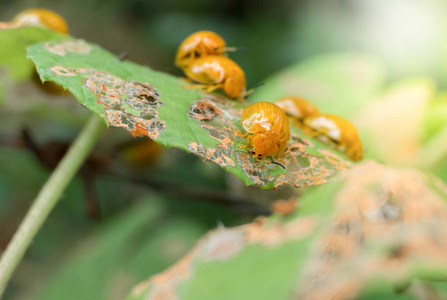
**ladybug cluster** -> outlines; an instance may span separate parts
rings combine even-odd
[[[219,88],[223,89],[229,98],[243,100],[247,94],[245,74],[241,68],[234,61],[227,57],[227,52],[235,49],[227,47],[225,41],[216,33],[209,31],[199,31],[186,38],[178,48],[175,64],[182,69],[189,79],[198,83],[184,87],[187,88],[201,88],[206,94]],[[290,128],[288,119],[284,112],[277,106],[269,102],[260,102],[248,106],[244,111],[242,117],[242,124],[247,133],[242,137],[247,137],[247,144],[239,147],[248,148],[250,155],[259,160],[266,156],[277,156],[284,152],[290,139]]]
[[[225,42],[220,36],[213,32],[209,31],[200,31],[191,35],[184,40],[179,47],[176,56],[175,62],[176,66],[180,67],[189,79],[198,83],[193,85],[185,86],[185,88],[200,88],[207,93],[211,92],[219,88],[223,89],[229,98],[243,100],[246,95],[246,83],[245,74],[241,67],[228,57],[226,52],[235,50],[235,48],[227,47]]]
[[[307,101],[297,97],[286,97],[276,101],[276,105],[269,102],[259,102],[251,105],[244,109],[242,116],[241,123],[246,132],[242,137],[247,137],[247,144],[239,147],[248,149],[250,155],[259,160],[267,156],[277,157],[283,153],[287,147],[290,137],[290,131],[289,120],[306,134],[317,138],[329,144],[333,147],[343,152],[354,161],[360,160],[362,156],[362,146],[356,128],[346,120],[336,115],[320,114],[318,109]],[[225,41],[216,33],[209,31],[200,31],[191,35],[184,40],[178,49],[175,62],[176,66],[180,67],[191,81],[197,82],[184,88],[201,88],[205,93],[209,93],[219,88],[223,89],[228,97],[242,99],[247,95],[245,75],[242,69],[233,61],[227,57],[227,52],[235,49],[227,47]]]
[[[293,124],[302,129],[305,134],[315,137],[330,145],[334,148],[345,153],[350,158],[355,161],[361,160],[363,154],[362,145],[357,131],[354,125],[345,119],[339,116],[330,114],[320,114],[319,110],[311,103],[303,99],[296,97],[284,97],[275,102],[290,118]]]
[[[290,137],[290,129],[289,120],[306,134],[317,138],[344,152],[349,157],[355,161],[360,160],[362,156],[362,146],[356,128],[346,120],[338,116],[329,114],[320,114],[317,108],[305,100],[295,97],[286,97],[278,100],[275,104],[268,102],[260,102],[247,106],[243,112],[241,122],[246,134],[241,136],[247,137],[247,144],[239,146],[248,150],[250,155],[259,160],[267,156],[277,157],[283,153],[287,147]],[[227,47],[225,41],[216,33],[209,31],[199,31],[186,38],[179,47],[176,56],[175,65],[182,69],[190,81],[195,83],[184,87],[187,88],[201,88],[206,94],[221,88],[229,98],[243,100],[247,95],[245,74],[241,67],[227,56],[228,51],[236,51],[235,47]],[[59,15],[49,10],[43,9],[29,9],[20,13],[13,19],[12,23],[18,26],[29,26],[42,25],[65,34],[69,33],[66,21]]]

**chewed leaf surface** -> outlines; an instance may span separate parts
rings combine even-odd
[[[411,169],[393,169],[369,160],[356,165],[333,182],[313,190],[300,197],[297,210],[286,217],[278,215],[258,220],[253,223],[231,228],[220,227],[203,237],[189,253],[171,267],[136,286],[129,295],[128,300],[144,300],[166,299],[168,294],[172,299],[304,299],[445,299],[443,291],[432,288],[425,289],[431,294],[420,294],[418,279],[422,279],[426,282],[445,282],[447,263],[447,187],[438,179]]]
[[[175,77],[126,61],[121,61],[114,55],[97,46],[81,40],[37,44],[28,48],[28,57],[34,61],[38,72],[44,81],[53,81],[65,88],[75,95],[79,102],[101,117],[108,125],[126,128],[134,137],[142,135],[147,136],[167,147],[177,147],[193,153],[208,161],[212,161],[228,171],[233,173],[248,185],[254,184],[266,188],[273,188],[286,183],[299,187],[324,183],[331,179],[338,171],[349,166],[350,162],[329,147],[305,136],[297,128],[293,133],[287,151],[277,160],[285,166],[285,171],[278,165],[255,161],[240,145],[246,144],[246,140],[234,134],[243,131],[240,122],[242,111],[249,103],[239,103],[225,98],[219,95],[208,95],[192,89],[184,89],[185,82]]]

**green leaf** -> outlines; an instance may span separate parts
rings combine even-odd
[[[425,113],[424,124],[424,134],[423,136],[425,142],[429,140],[446,126],[447,116],[447,93],[445,92],[436,96],[430,103]]]
[[[279,165],[258,162],[238,146],[246,144],[245,139],[236,137],[234,133],[241,131],[240,119],[242,109],[249,104],[229,100],[216,94],[211,95],[203,94],[198,90],[182,88],[186,83],[178,78],[126,61],[121,61],[114,55],[97,46],[81,40],[39,44],[28,48],[28,57],[35,62],[37,70],[43,81],[53,81],[70,91],[81,103],[99,116],[109,125],[126,128],[133,136],[144,135],[167,147],[174,146],[196,154],[205,160],[211,161],[237,176],[248,185],[254,184],[266,188],[273,188],[286,183],[292,184],[298,187],[325,183],[351,163],[326,145],[304,135],[297,129],[293,133],[288,149],[278,161],[284,165],[287,171],[283,170]]]
[[[0,29],[0,44],[2,45],[0,48],[0,66],[6,68],[8,73],[13,80],[22,81],[31,77],[32,72],[34,69],[33,63],[26,58],[26,47],[33,44],[50,40],[66,40],[71,39],[71,37],[44,27],[23,27],[21,28],[14,28]]]

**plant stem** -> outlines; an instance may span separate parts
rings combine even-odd
[[[19,263],[32,240],[55,205],[65,189],[80,168],[98,139],[104,127],[102,121],[95,115],[93,115],[59,164],[41,190],[8,246],[0,259],[0,297],[1,297],[12,274]]]

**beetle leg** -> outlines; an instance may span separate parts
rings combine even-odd
[[[244,134],[243,135],[240,131],[236,131],[235,130],[234,135],[245,138],[251,133],[247,132]]]
[[[236,99],[238,102],[243,103],[244,103],[248,96],[246,89],[246,87],[244,87],[242,92]]]
[[[239,145],[240,148],[246,148],[250,146],[251,145],[252,135],[249,135],[249,133],[245,134],[248,136],[247,139],[247,144],[245,145]]]
[[[188,65],[191,65],[194,61],[196,58],[196,49],[195,51],[191,51],[189,55],[189,61]],[[197,57],[199,57],[204,53],[200,53],[202,52],[202,50],[198,52],[199,56]],[[198,49],[201,49],[202,47],[202,46],[200,43],[198,46]]]
[[[209,87],[209,85],[203,84],[192,84],[190,85],[186,85],[182,86],[183,88],[188,89],[205,89]]]
[[[211,85],[204,89],[202,92],[206,93],[210,93],[219,88],[223,88],[223,85],[221,84],[217,84],[215,85]]]
[[[217,89],[222,87],[222,85],[220,84],[215,85],[197,84],[193,84],[191,85],[186,85],[182,86],[183,88],[188,89],[193,89],[198,88],[202,89],[202,92],[205,93],[210,93]]]

